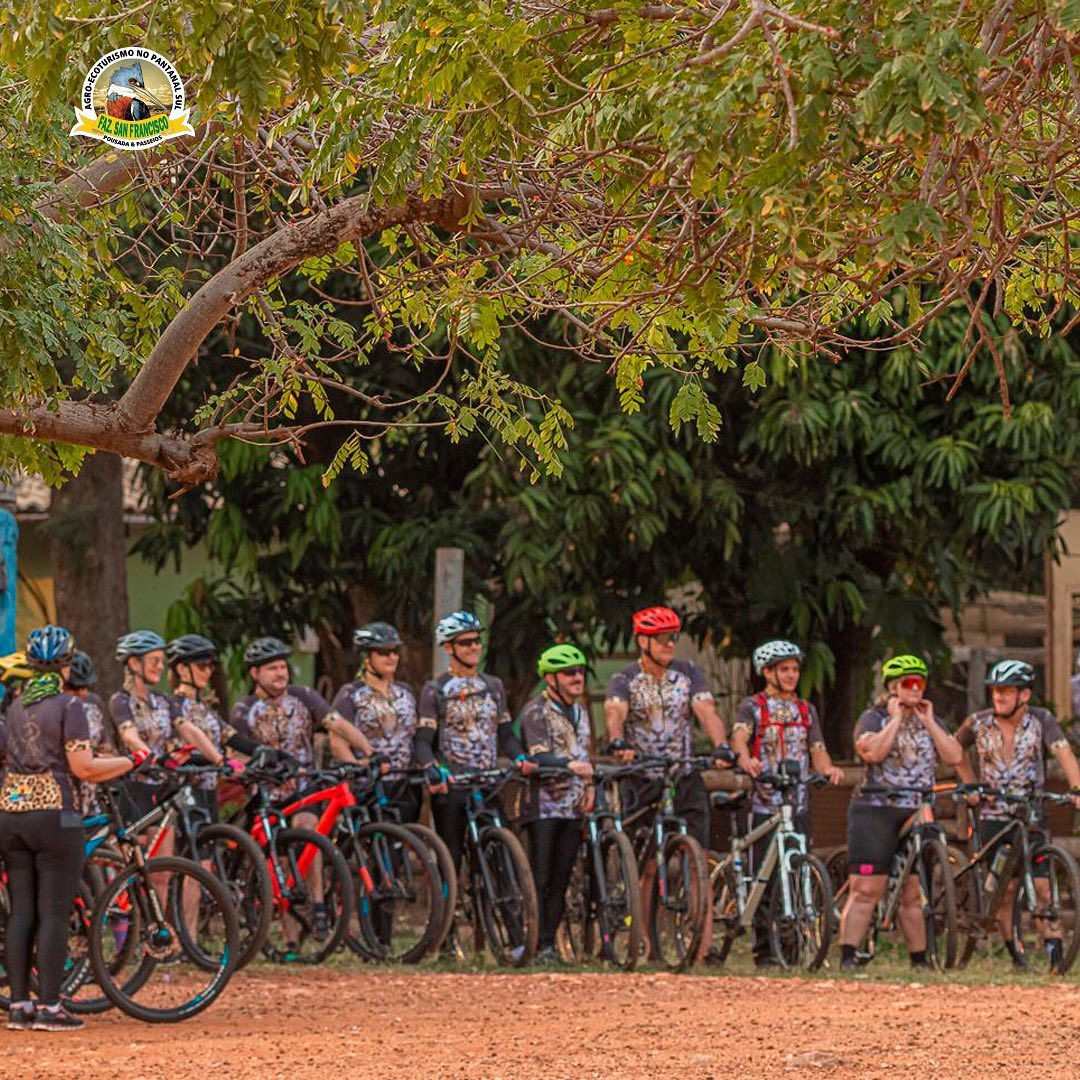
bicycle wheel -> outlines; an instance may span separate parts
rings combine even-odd
[[[949,847],[950,856],[953,860],[954,878],[954,891],[957,921],[958,947],[957,966],[963,968],[969,963],[981,944],[986,944],[988,931],[986,926],[988,901],[982,880],[988,868],[983,859],[976,863],[960,862],[957,848]]]
[[[444,920],[442,885],[435,857],[421,838],[402,826],[387,822],[369,822],[360,826],[348,851],[347,861],[358,888],[358,908],[370,906],[370,919],[360,918],[359,923],[364,938],[363,947],[354,934],[350,933],[345,938],[352,949],[371,959],[393,963],[417,963],[432,949]],[[367,870],[366,875],[360,872],[361,865]]]
[[[610,830],[602,833],[599,840],[604,879],[603,890],[594,889],[594,911],[590,913],[585,926],[585,956],[593,956],[598,949],[603,959],[625,971],[632,971],[640,958],[643,933],[643,907],[638,869],[632,846],[626,834]]]
[[[946,844],[940,840],[928,840],[922,845],[921,864],[918,870],[920,889],[920,902],[926,933],[926,957],[929,964],[938,970],[948,970],[955,966],[957,958],[957,914],[952,864]]]
[[[741,931],[736,884],[732,855],[719,856],[710,850],[707,854],[709,870],[709,890],[714,944],[721,963],[727,959],[735,939]]]
[[[587,946],[587,926],[592,916],[591,881],[584,868],[583,860],[589,857],[587,847],[582,847],[579,851],[572,870],[566,893],[564,915],[556,931],[555,947],[564,962],[574,964],[584,963],[594,957],[596,935],[590,935]]]
[[[440,878],[443,909],[443,916],[431,948],[432,953],[439,950],[446,939],[453,925],[458,896],[458,883],[457,872],[449,848],[433,829],[417,824],[410,824],[405,826],[409,831],[420,837],[435,857]]]
[[[125,1013],[144,1022],[179,1022],[202,1011],[221,994],[233,972],[239,944],[239,922],[223,884],[199,864],[177,857],[152,858],[142,867],[131,864],[119,872],[96,900],[89,931],[90,956],[95,978],[105,995]],[[120,942],[112,931],[118,918],[128,918],[129,929]],[[198,904],[185,902],[194,894]],[[130,947],[130,937],[136,937],[135,948]]]
[[[824,862],[812,854],[792,856],[788,881],[791,909],[790,915],[784,911],[783,889],[778,875],[774,875],[767,913],[769,938],[772,954],[782,968],[791,969],[817,970],[827,957],[832,935],[833,902],[831,877]]]
[[[1037,904],[1032,908],[1023,888],[1019,888],[1014,906],[1014,939],[1021,944],[1031,941],[1043,942],[1046,938],[1060,937],[1062,941],[1062,957],[1060,974],[1067,974],[1075,961],[1080,944],[1078,925],[1080,897],[1080,870],[1074,857],[1054,842],[1035,849],[1031,857]]]
[[[263,953],[276,962],[321,963],[343,943],[354,908],[354,893],[348,864],[338,848],[326,837],[312,830],[289,828],[278,830],[273,834],[267,858],[277,882],[276,915],[263,946]]]
[[[262,850],[252,837],[239,828],[222,823],[203,826],[196,835],[196,860],[202,864],[222,882],[238,915],[241,935],[236,970],[242,969],[260,952],[270,931],[274,913],[273,892],[269,870]]]
[[[703,848],[694,838],[683,834],[671,834],[665,840],[662,856],[667,886],[658,866],[652,884],[652,899],[649,931],[653,958],[663,963],[672,971],[682,971],[694,963],[704,930],[705,919],[709,916],[709,878],[706,858]]]
[[[478,857],[483,864],[475,868],[474,879],[480,882],[479,894],[476,899],[484,935],[492,954],[500,965],[522,967],[529,963],[536,951],[538,935],[538,904],[532,872],[525,852],[517,838],[510,830],[502,827],[490,827],[482,831],[478,846],[470,851],[470,857]]]

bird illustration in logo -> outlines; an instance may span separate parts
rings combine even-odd
[[[149,119],[153,114],[154,108],[160,111],[167,111],[167,107],[160,102],[146,89],[141,62],[136,60],[129,64],[117,67],[112,71],[106,101],[107,114],[111,117],[127,121],[139,121]]]

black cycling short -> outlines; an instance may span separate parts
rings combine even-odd
[[[848,837],[847,842],[849,873],[857,875],[884,875],[889,873],[892,861],[900,845],[900,833],[903,826],[915,811],[911,808],[884,806],[874,806],[852,801],[848,809]]]
[[[989,843],[1009,824],[1009,819],[997,819],[987,818],[980,815],[976,823],[976,837],[980,848]],[[1039,829],[1028,829],[1031,846],[1035,849],[1049,841],[1049,837]],[[1042,862],[1036,857],[1033,861],[1032,876],[1036,878],[1045,878],[1049,876],[1049,867],[1046,861]],[[987,866],[992,863],[998,849],[1006,845],[1011,838],[1015,837],[1015,833],[1011,832],[989,849]]]
[[[710,847],[710,802],[702,776],[695,771],[677,779],[674,802],[674,813],[686,820],[688,833],[706,848]],[[638,776],[622,782],[621,791],[624,818],[643,806],[647,806],[659,800],[663,791],[663,781]],[[629,826],[629,832],[635,832],[651,823],[651,816],[646,814]]]

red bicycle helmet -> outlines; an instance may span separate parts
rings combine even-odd
[[[667,607],[655,606],[643,609],[635,613],[632,618],[633,631],[634,635],[654,635],[666,632],[678,632],[681,628],[681,620],[675,611]]]

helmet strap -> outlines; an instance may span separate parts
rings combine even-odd
[[[392,681],[391,677],[378,675],[372,668],[369,663],[370,652],[365,654],[360,674],[363,682],[372,688],[386,695],[389,691]]]
[[[459,657],[455,641],[449,642],[450,650],[450,654],[449,669],[452,675],[463,677],[467,677],[474,676],[478,671],[479,665],[470,666],[463,663]]]
[[[550,683],[545,676],[546,687],[545,692],[549,698],[568,708],[572,707],[574,700],[574,696],[565,697],[562,692],[559,677],[559,671],[550,673],[551,681]]]
[[[646,640],[645,646],[641,650],[641,659],[645,660],[661,674],[667,670],[667,665],[659,662],[653,654],[653,644],[652,637],[647,635],[640,635],[645,636]],[[647,665],[643,664],[643,668],[649,673]]]

